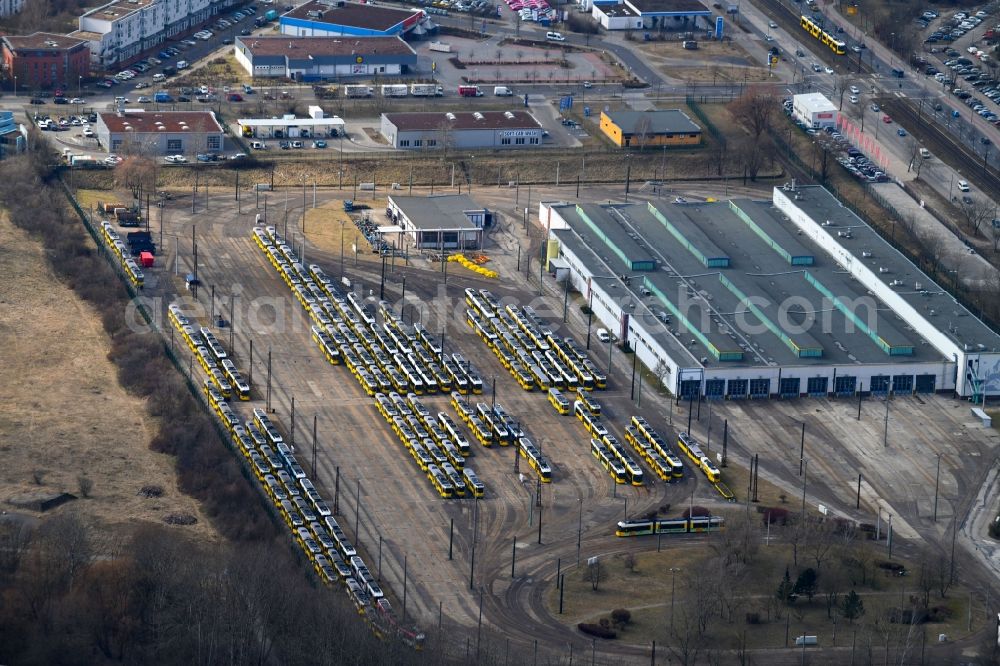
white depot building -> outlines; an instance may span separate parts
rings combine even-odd
[[[837,127],[838,110],[822,93],[794,94],[792,111],[795,118],[803,122],[809,127],[815,129],[822,129],[828,127]]]
[[[549,230],[548,267],[587,297],[596,318],[637,352],[638,358],[678,396],[737,399],[945,392],[975,399],[1000,394],[1000,337],[821,186],[774,188],[772,201],[735,200],[711,203],[576,204],[541,202],[540,219]]]

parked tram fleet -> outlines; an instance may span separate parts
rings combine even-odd
[[[354,293],[342,293],[317,264],[306,267],[273,226],[253,228],[254,240],[311,318],[311,338],[330,365],[345,365],[441,498],[485,498],[487,489],[467,461],[472,454],[470,438],[485,448],[513,446],[544,484],[553,481],[554,467],[517,418],[500,404],[471,400],[484,392],[482,376],[458,353],[446,354],[441,341],[420,324],[406,325],[383,300],[377,312]],[[248,420],[240,417],[228,401],[250,401],[252,389],[213,332],[189,319],[178,304],[168,306],[168,319],[205,373],[202,392],[277,512],[325,585],[341,585],[377,634],[393,633],[419,649],[425,637],[414,628],[401,627],[385,595],[317,489],[266,411],[256,407]],[[530,307],[501,306],[488,290],[465,290],[466,320],[525,391],[542,390],[558,415],[574,414],[589,434],[592,454],[616,483],[640,486],[647,482],[642,468],[626,443],[664,483],[684,477],[684,465],[662,437],[639,415],[625,427],[625,445],[609,432],[601,420],[602,408],[591,392],[607,387],[607,378],[570,337],[557,336]],[[621,521],[614,532],[619,536],[705,532],[725,526],[721,516]],[[678,447],[712,483],[718,484],[721,475],[689,434],[679,433]],[[102,223],[104,239],[119,257],[128,279],[137,287],[142,285],[142,271],[118,246],[121,241],[109,223]],[[444,411],[434,411],[421,400],[422,395],[447,394],[451,408],[472,436],[467,438],[457,421]]]

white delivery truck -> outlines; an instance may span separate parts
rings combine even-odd
[[[381,86],[381,95],[384,97],[406,97],[408,94],[408,87],[404,84],[390,84]]]
[[[346,85],[344,88],[345,97],[360,98],[364,98],[373,96],[374,90],[371,86],[363,85]]]
[[[442,42],[429,42],[428,49],[432,51],[447,53],[452,53],[450,44]]]
[[[513,96],[513,91],[509,87],[505,86],[495,86],[493,91],[495,96]]]
[[[439,96],[443,96],[443,87],[435,84],[412,84],[410,87],[410,94],[413,96],[422,97]]]

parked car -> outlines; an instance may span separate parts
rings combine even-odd
[[[958,180],[957,185],[958,189],[963,192],[970,192],[970,187],[968,182],[964,180]]]

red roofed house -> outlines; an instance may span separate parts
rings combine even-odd
[[[146,111],[128,109],[117,112],[99,113],[95,131],[100,144],[110,152],[121,153],[138,152],[157,155],[190,154],[206,152],[219,152],[223,150],[224,140],[224,130],[211,111],[190,112]]]

